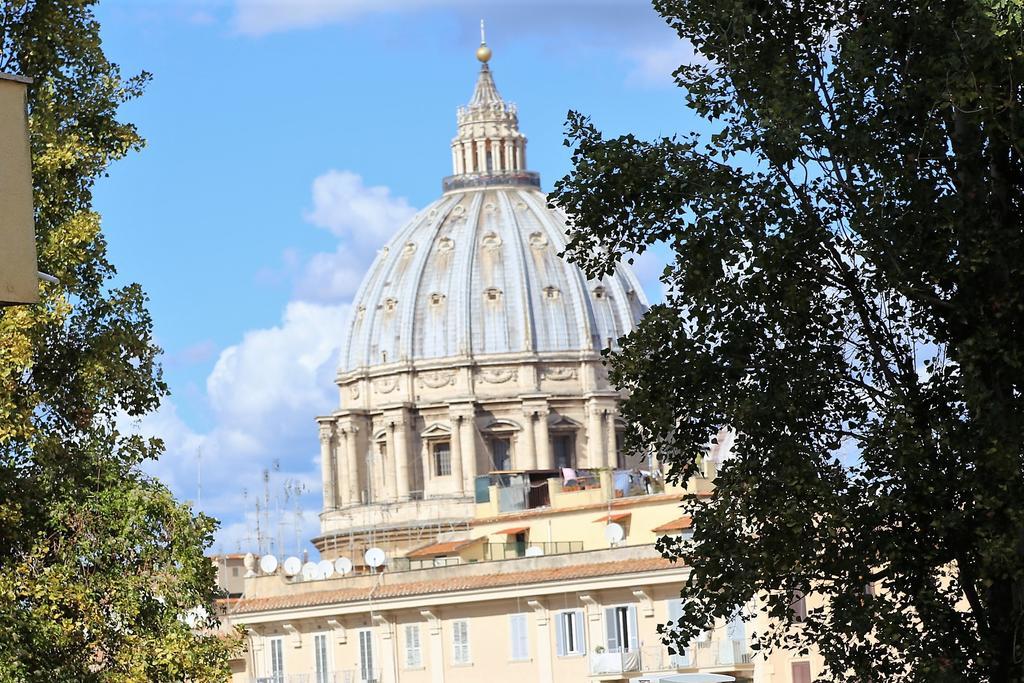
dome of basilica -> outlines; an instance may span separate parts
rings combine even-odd
[[[621,395],[609,382],[599,353],[632,330],[648,306],[636,277],[625,264],[612,275],[593,281],[559,255],[566,247],[566,215],[548,204],[537,174],[526,169],[526,137],[519,131],[517,109],[500,97],[488,64],[490,48],[477,52],[482,64],[470,102],[457,111],[457,133],[451,143],[453,174],[443,180],[441,197],[417,214],[380,251],[358,290],[336,378],[341,405],[329,415],[319,417],[324,500],[319,544],[345,536],[387,534],[394,543],[412,539],[420,526],[469,519],[494,478],[514,471],[522,481],[542,480],[576,468],[611,470],[626,463],[619,451],[622,427],[617,408]]]
[[[469,105],[459,110],[459,134],[452,143],[455,174],[444,180],[445,194],[411,219],[378,254],[356,296],[354,318],[340,366],[342,372],[388,363],[521,352],[592,351],[615,345],[617,339],[631,330],[647,306],[641,287],[627,265],[601,280],[587,280],[580,269],[558,257],[566,243],[566,217],[560,210],[549,208],[536,174],[525,171],[525,139],[518,131],[515,108],[501,100],[486,62]]]

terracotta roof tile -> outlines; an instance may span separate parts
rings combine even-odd
[[[692,519],[688,516],[683,516],[654,528],[651,530],[655,532],[664,532],[684,530],[690,528],[692,524]]]
[[[446,579],[395,584],[385,584],[375,587],[344,588],[292,595],[258,598],[244,598],[235,603],[232,613],[237,614],[309,607],[365,601],[371,597],[375,600],[408,597],[425,594],[452,592],[551,582],[643,572],[671,567],[667,560],[657,557],[591,564],[583,563],[562,567],[515,572],[457,577]]]
[[[595,520],[595,522],[616,522],[630,517],[632,513],[628,512],[617,512],[619,513],[614,513],[603,515]]]
[[[455,553],[480,541],[480,537],[475,539],[463,540],[443,542],[430,544],[416,549],[406,554],[406,557],[411,558],[427,557]]]

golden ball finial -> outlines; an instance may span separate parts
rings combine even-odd
[[[492,52],[490,48],[482,43],[476,52],[476,56],[479,61],[486,64],[490,59],[492,55]]]

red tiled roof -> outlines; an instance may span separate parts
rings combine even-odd
[[[406,557],[413,558],[427,557],[455,553],[477,542],[482,539],[476,539],[464,540],[435,543],[419,548],[407,553]]]
[[[663,532],[676,531],[688,529],[691,527],[692,521],[691,517],[687,516],[683,516],[654,528],[652,531],[657,532]]]
[[[292,595],[258,598],[244,598],[235,603],[233,614],[322,606],[334,604],[365,601],[371,598],[375,600],[510,586],[571,580],[645,572],[669,568],[672,564],[663,558],[655,557],[592,564],[582,563],[561,567],[515,572],[476,575],[389,585],[385,583],[375,587],[344,588]],[[386,582],[388,574],[382,574]]]
[[[628,512],[620,512],[618,513],[614,513],[603,515],[595,520],[595,522],[616,522],[630,517],[632,513]]]
[[[522,533],[529,531],[530,527],[515,527],[502,530],[494,533],[494,535],[514,535]]]

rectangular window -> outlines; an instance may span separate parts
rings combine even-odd
[[[273,683],[284,683],[283,650],[283,639],[279,637],[270,639],[269,644],[269,660],[270,678]]]
[[[515,614],[511,614],[509,618],[510,628],[510,659],[513,661],[521,661],[529,659],[528,618],[526,614],[520,613]]]
[[[316,683],[332,683],[331,678],[330,666],[328,658],[328,644],[329,642],[327,634],[314,634],[315,682]]]
[[[405,667],[408,669],[416,669],[422,667],[422,658],[420,640],[420,630],[418,624],[410,624],[405,626]]]
[[[810,663],[806,661],[791,662],[791,675],[792,683],[811,683],[811,676]]]
[[[791,608],[794,620],[798,622],[806,621],[807,616],[806,596],[800,591],[795,591],[791,596]]]
[[[586,647],[583,628],[583,610],[570,610],[556,613],[556,649],[558,656],[584,655]]]
[[[627,652],[634,652],[638,650],[638,631],[636,606],[631,605],[606,608],[605,613],[606,635],[606,643],[607,651],[612,653]]]
[[[375,682],[376,678],[374,671],[374,656],[373,649],[372,630],[368,629],[363,629],[358,631],[359,652],[360,681],[364,683]]]
[[[435,476],[446,476],[451,475],[451,454],[449,442],[438,442],[433,445],[434,473]]]
[[[458,664],[466,664],[470,663],[470,655],[468,629],[468,620],[457,620],[452,622],[453,636],[453,663]]]
[[[490,442],[492,454],[492,464],[494,471],[508,471],[512,469],[511,454],[511,441],[507,438],[492,438]]]
[[[571,435],[557,435],[552,438],[552,442],[554,459],[554,465],[557,469],[566,468],[575,468],[575,450],[574,437]]]
[[[690,666],[689,647],[683,649],[675,643],[672,647],[673,652],[670,653],[670,660],[672,668],[681,668]],[[678,625],[683,616],[684,611],[683,606],[683,602],[680,598],[667,601],[668,625],[669,627]]]

